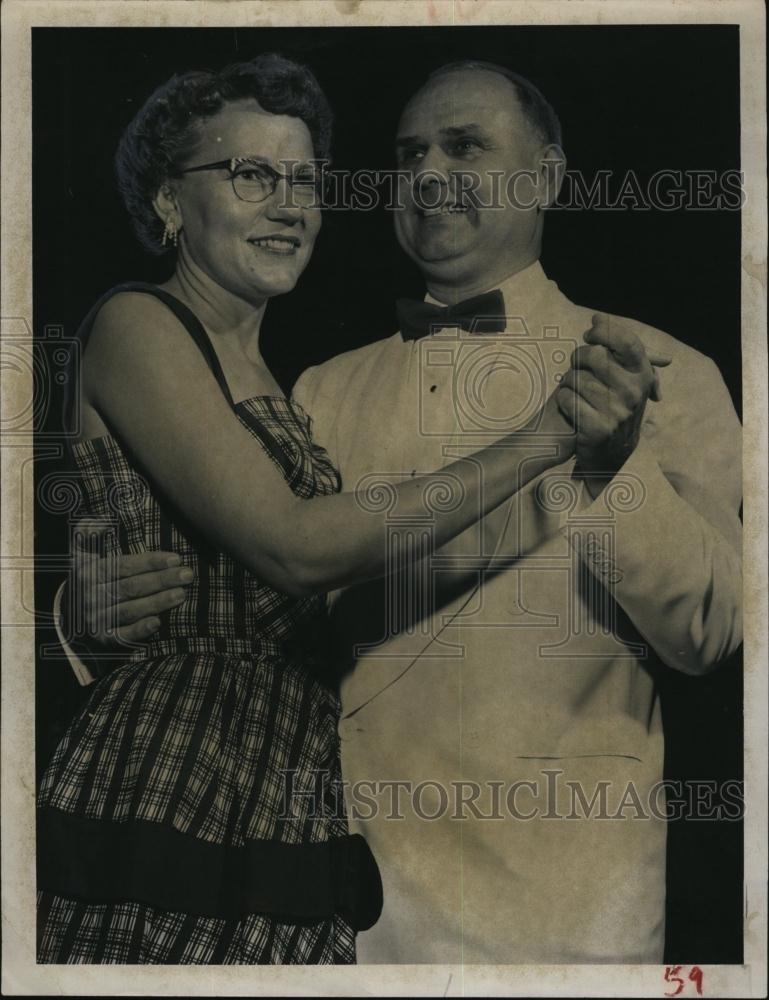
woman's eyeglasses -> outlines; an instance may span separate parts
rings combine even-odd
[[[274,193],[280,180],[286,180],[296,204],[301,207],[321,207],[325,184],[325,179],[321,168],[305,167],[293,174],[285,174],[276,170],[270,165],[258,159],[247,157],[236,157],[229,159],[177,170],[173,173],[177,177],[187,173],[214,170],[228,170],[234,193],[241,200],[254,203],[263,201]]]

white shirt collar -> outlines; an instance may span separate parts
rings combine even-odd
[[[506,313],[511,314],[521,312],[523,306],[530,308],[534,300],[539,299],[546,291],[555,289],[555,283],[549,280],[538,260],[521,270],[511,275],[502,282],[485,290],[490,291],[498,289],[502,292],[505,300]],[[435,305],[446,305],[433,297],[428,292],[425,296],[425,301]]]

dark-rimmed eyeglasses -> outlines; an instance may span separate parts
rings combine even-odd
[[[255,157],[234,157],[229,159],[175,170],[172,176],[180,176],[187,173],[213,170],[225,170],[229,172],[234,193],[241,200],[253,203],[261,202],[271,196],[275,191],[280,180],[286,180],[296,205],[303,207],[321,207],[325,181],[321,165],[304,167],[291,174],[282,173],[267,163]]]

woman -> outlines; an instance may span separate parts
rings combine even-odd
[[[327,157],[330,115],[323,95],[308,70],[269,54],[217,73],[191,73],[171,80],[150,98],[122,138],[117,161],[122,194],[146,247],[176,249],[175,274],[162,286],[123,284],[100,298],[80,329],[80,437],[72,449],[91,515],[116,517],[120,551],[177,550],[196,576],[187,602],[174,610],[150,642],[96,685],[88,704],[67,732],[41,784],[38,830],[39,962],[264,963],[353,963],[355,931],[373,924],[381,904],[377,868],[361,837],[349,837],[339,797],[338,701],[323,657],[324,591],[385,573],[384,514],[371,514],[353,493],[340,493],[339,476],[311,438],[309,417],[283,396],[259,353],[259,327],[269,297],[292,290],[309,259],[321,222],[311,161]],[[449,504],[435,518],[436,545],[443,544],[547,467],[566,460],[574,444],[551,400],[538,427],[553,455],[518,470],[519,453],[513,448],[489,449],[443,470],[469,502]],[[431,476],[398,486],[400,511],[416,515]],[[482,468],[483,496],[478,495],[476,466]]]

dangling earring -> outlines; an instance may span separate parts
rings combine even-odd
[[[162,245],[165,247],[170,241],[176,249],[178,246],[178,232],[176,223],[167,218],[162,239]]]

